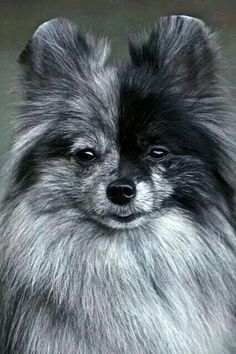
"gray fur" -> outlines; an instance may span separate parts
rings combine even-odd
[[[65,48],[73,49],[74,27],[66,22],[50,22],[38,28],[32,40],[31,49],[53,43],[52,57],[38,57],[33,70],[34,79],[29,76],[27,62],[22,81],[25,95],[16,129],[8,170],[9,187],[2,203],[0,255],[0,312],[2,327],[0,331],[0,353],[5,354],[108,354],[112,353],[157,354],[229,354],[235,352],[236,256],[236,242],[233,215],[226,206],[224,196],[211,184],[205,186],[198,182],[204,180],[205,166],[198,158],[185,156],[175,164],[198,166],[197,171],[193,168],[175,178],[166,178],[166,166],[153,167],[150,179],[141,181],[137,179],[137,198],[127,207],[115,206],[105,197],[106,185],[117,176],[120,160],[120,151],[117,139],[119,90],[119,69],[106,64],[107,47],[88,38],[89,55],[75,47],[77,57],[72,56],[67,60],[68,54]],[[54,130],[70,134],[72,130],[78,132],[71,147],[71,153],[79,147],[94,146],[106,157],[101,164],[86,171],[79,167],[74,159],[58,156],[45,159],[41,149],[45,141],[53,136]],[[194,114],[199,116],[199,124],[212,131],[216,141],[221,141],[221,155],[222,174],[230,184],[234,171],[235,147],[228,128],[221,129],[219,120],[216,124],[211,114],[211,102],[206,103],[204,112],[196,105]],[[196,197],[205,199],[204,220],[177,206],[162,208],[162,202],[171,197],[176,184],[182,184],[195,189]],[[30,155],[35,148],[38,152],[36,166],[37,178],[31,183],[33,176],[25,174],[23,180],[17,177],[25,157],[28,162],[24,166],[31,174]],[[110,213],[124,215],[131,212],[141,212],[143,216],[125,226],[109,218]],[[48,78],[47,87],[40,87],[39,82],[53,60],[58,63],[53,76]],[[214,101],[222,110],[222,119],[230,124],[232,116],[227,109],[226,96],[222,103]],[[76,112],[79,118],[69,117],[63,120],[58,119],[58,112]],[[61,25],[68,27],[60,41]],[[65,99],[62,92],[70,88],[70,97]],[[90,119],[98,113],[102,119]],[[30,183],[23,186],[24,178]],[[202,21],[195,21],[202,28]],[[41,36],[43,43],[36,42]],[[213,203],[212,194],[218,203]]]

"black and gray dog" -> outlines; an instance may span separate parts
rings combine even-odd
[[[17,122],[8,167],[8,185],[2,205],[0,255],[0,348],[0,354],[124,354],[222,354],[235,353],[236,339],[235,309],[236,305],[236,243],[234,217],[235,159],[234,119],[219,71],[219,54],[213,35],[202,21],[184,16],[170,16],[159,19],[151,33],[130,39],[130,63],[114,65],[108,61],[109,49],[106,40],[97,40],[85,34],[67,20],[52,20],[40,26],[18,60],[22,68],[21,85],[22,102]]]

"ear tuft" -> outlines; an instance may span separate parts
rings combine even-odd
[[[129,44],[131,57],[133,64],[140,66],[145,65],[152,65],[159,73],[164,73],[174,78],[189,79],[194,83],[203,79],[214,80],[218,70],[218,48],[215,42],[214,37],[211,32],[202,20],[186,16],[169,16],[165,17],[161,17],[156,23],[151,33],[136,37],[131,39]]]
[[[27,44],[25,48],[19,57],[19,63],[24,66],[30,75],[47,76],[47,79],[51,77],[64,76],[68,74],[72,76],[76,73],[80,74],[84,71],[92,69],[90,67],[104,65],[109,54],[109,48],[105,40],[96,40],[82,33],[78,26],[65,19],[60,18],[50,20],[40,25],[33,35],[31,40]]]
[[[33,37],[42,36],[46,36],[47,38],[47,33],[50,35],[51,32],[52,34],[55,30],[61,28],[59,27],[64,25],[62,24],[67,24],[67,20],[62,18],[56,18],[47,21],[43,23],[38,27],[33,35]]]

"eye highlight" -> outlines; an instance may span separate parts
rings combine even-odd
[[[167,148],[160,146],[155,146],[151,148],[150,148],[146,156],[154,160],[161,161],[165,159],[169,153],[169,150]]]
[[[76,161],[80,162],[78,163],[82,163],[86,164],[92,162],[97,159],[97,156],[94,150],[87,148],[79,150],[78,150],[73,153],[73,155]]]

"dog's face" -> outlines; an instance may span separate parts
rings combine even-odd
[[[20,156],[17,169],[16,182],[21,189],[30,189],[33,194],[32,204],[43,213],[74,209],[81,217],[112,228],[131,228],[144,225],[172,208],[183,208],[189,212],[199,213],[207,202],[216,198],[217,193],[221,194],[221,183],[226,184],[220,170],[220,148],[218,144],[217,128],[212,119],[219,94],[215,85],[216,70],[214,61],[215,53],[212,47],[209,32],[200,21],[182,17],[172,17],[162,19],[148,39],[130,45],[132,61],[130,65],[111,66],[106,63],[106,46],[81,36],[76,28],[64,21],[52,21],[40,27],[22,54],[20,60],[25,67],[24,78],[26,102],[18,129],[19,139],[12,151]]]
[[[217,73],[217,54],[212,36],[201,21],[181,16],[160,18],[151,34],[130,42],[131,63],[114,65],[107,62],[107,44],[81,34],[77,27],[64,20],[53,20],[40,26],[20,57],[23,72],[20,90],[23,95],[20,115],[16,123],[15,139],[11,151],[8,187],[1,216],[1,297],[0,306],[5,316],[3,332],[3,345],[7,352],[17,352],[17,348],[26,353],[43,352],[58,352],[59,347],[71,353],[77,352],[186,353],[212,353],[227,352],[224,341],[231,337],[231,330],[234,326],[233,314],[235,302],[235,239],[233,211],[230,207],[235,181],[231,171],[235,166],[235,140],[231,139],[231,116],[227,108],[226,95],[221,87]],[[5,328],[9,333],[5,339]]]

